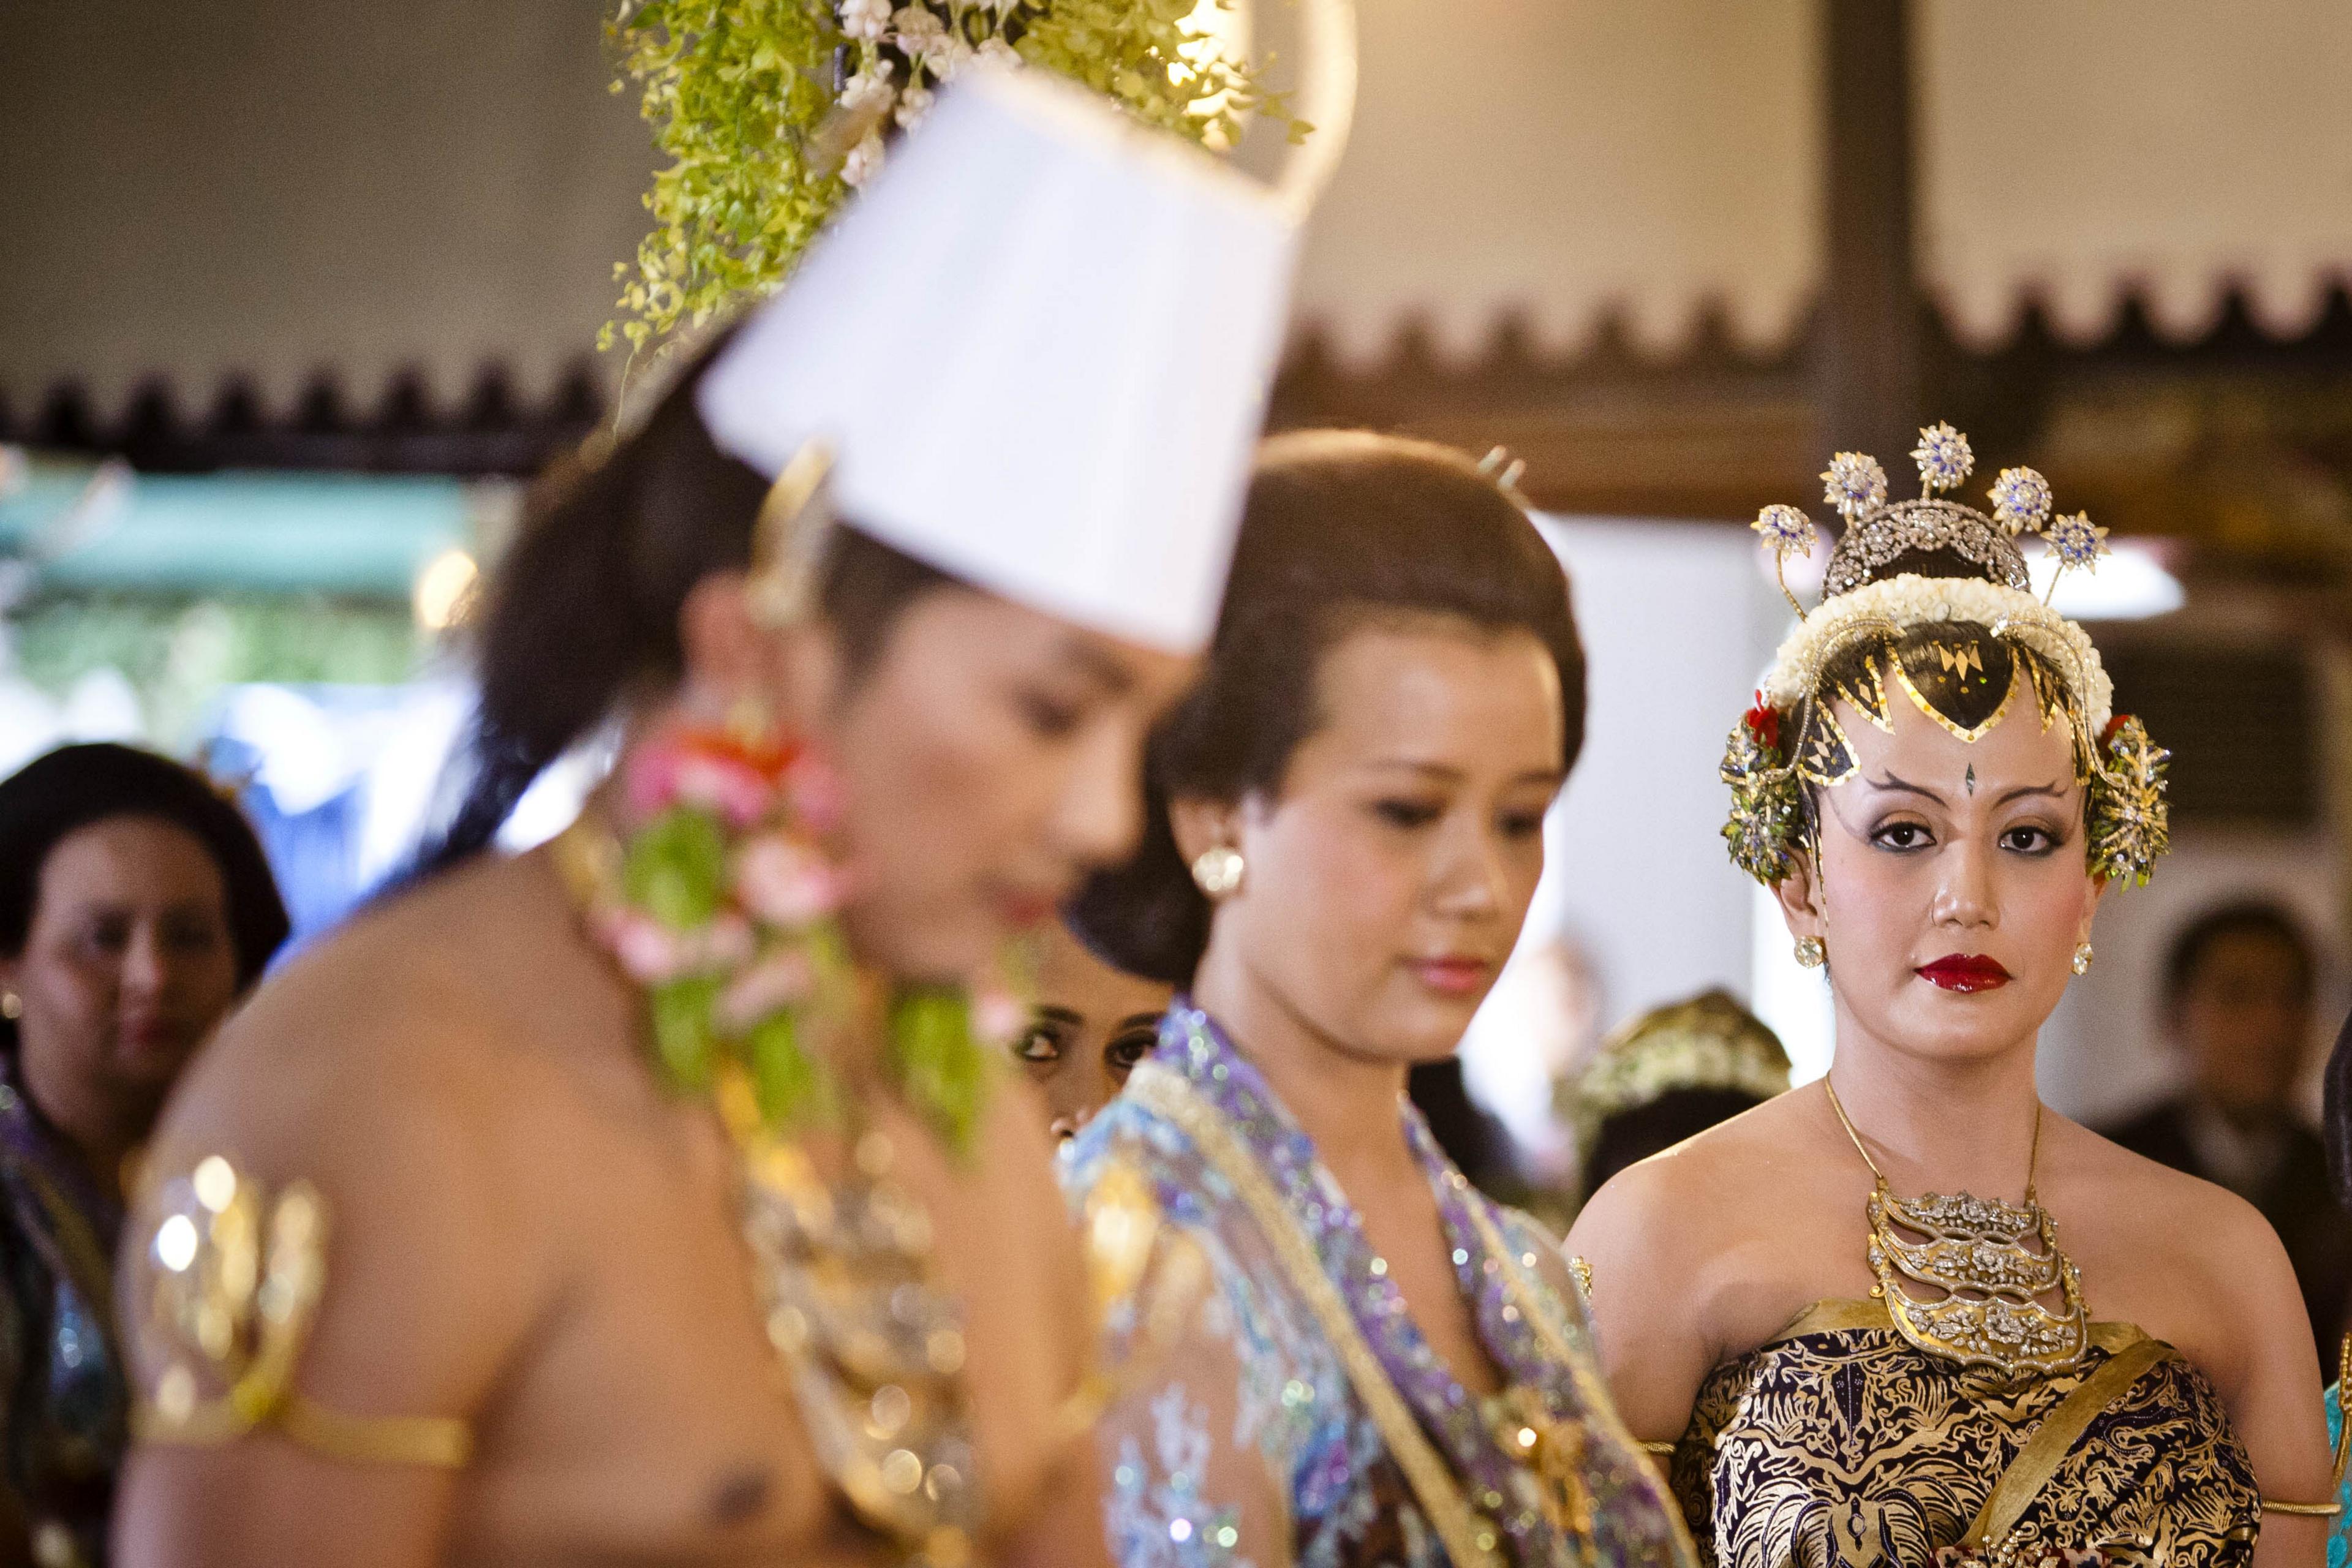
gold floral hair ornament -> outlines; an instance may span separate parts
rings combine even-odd
[[[1769,886],[1787,876],[1806,828],[1805,785],[1834,786],[1851,773],[1853,757],[1832,705],[1841,700],[1884,730],[1890,685],[1952,734],[1972,742],[2025,700],[2046,727],[2063,719],[2074,737],[2078,775],[2086,785],[2090,866],[2099,878],[2143,886],[2168,843],[2164,752],[2136,720],[2113,718],[2113,686],[2087,634],[2050,606],[2057,581],[2071,570],[2095,571],[2108,535],[2081,512],[2056,517],[2047,479],[2029,468],[2002,468],[1990,488],[1990,516],[1949,496],[1975,468],[1967,437],[1941,422],[1923,429],[1912,454],[1920,473],[1920,498],[1890,503],[1885,469],[1866,454],[1838,452],[1822,475],[1825,500],[1846,522],[1825,570],[1823,601],[1809,613],[1787,589],[1785,561],[1811,551],[1817,526],[1799,507],[1768,505],[1751,525],[1771,554],[1782,591],[1799,616],[1748,711],[1732,731],[1719,772],[1734,798],[1724,833],[1734,863]],[[2036,597],[2019,537],[2039,533],[2055,566],[2048,592]],[[1907,559],[1927,552],[1966,561],[1979,575],[1928,578],[1903,569]],[[1906,653],[1918,628],[1941,626],[1950,629]]]
[[[2108,724],[2089,792],[2089,833],[2091,868],[2102,879],[2127,886],[2145,886],[2150,879],[2155,861],[2168,850],[2168,809],[2166,799],[2166,775],[2171,753],[2153,743],[2138,718],[2122,713]]]
[[[1576,1129],[1578,1148],[1590,1152],[1606,1118],[1650,1105],[1667,1093],[1688,1089],[1722,1089],[1744,1093],[1762,1101],[1788,1089],[1791,1067],[1778,1036],[1727,992],[1715,987],[1685,1000],[1654,1008],[1628,1021],[1606,1037],[1581,1074],[1560,1089],[1559,1107]]]

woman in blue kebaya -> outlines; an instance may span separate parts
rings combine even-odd
[[[1684,1564],[1689,1546],[1663,1486],[1614,1416],[1592,1363],[1579,1300],[1552,1237],[1468,1186],[1403,1096],[1408,1068],[1451,1054],[1517,940],[1543,864],[1543,823],[1582,739],[1583,666],[1562,571],[1517,502],[1475,465],[1444,448],[1368,436],[1313,433],[1270,442],[1255,473],[1222,623],[1202,680],[1154,741],[1155,834],[1139,862],[1090,888],[1074,918],[1107,957],[1183,988],[1153,1051],[1071,1148],[1065,1180],[1086,1216],[1114,1346],[1104,1442],[1113,1552],[1123,1564]]]

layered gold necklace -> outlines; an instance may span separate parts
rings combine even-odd
[[[1825,1078],[1829,1103],[1875,1181],[1866,1211],[1870,1225],[1869,1260],[1876,1282],[1871,1294],[1884,1300],[1896,1333],[1921,1352],[2015,1381],[2069,1371],[2078,1366],[2089,1344],[2088,1324],[2078,1269],[2055,1243],[2056,1223],[2038,1203],[2035,1186],[2042,1110],[2038,1101],[2024,1200],[2021,1205],[1960,1194],[1898,1199]],[[2042,1300],[2054,1291],[2064,1304],[2054,1311]],[[1911,1286],[1924,1287],[1935,1295],[1914,1295]]]

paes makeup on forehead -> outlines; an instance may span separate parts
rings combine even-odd
[[[1887,773],[1877,778],[1863,777],[1861,781],[1875,790],[1916,795],[1941,806],[1948,806],[1949,802],[1937,791]],[[2001,794],[1992,804],[1998,807],[2023,798],[2040,796],[2063,801],[2072,786],[2066,784],[2041,784],[2017,786]],[[1975,771],[1970,763],[1968,776],[1973,781]]]

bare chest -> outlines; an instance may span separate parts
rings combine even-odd
[[[844,1531],[796,1413],[785,1369],[761,1331],[756,1283],[740,1231],[735,1178],[714,1138],[709,1150],[618,1137],[577,1139],[553,1179],[571,1268],[479,1428],[478,1459],[467,1478],[457,1531],[459,1554],[502,1563],[602,1557],[667,1563],[723,1563],[785,1553],[794,1560],[858,1562],[856,1535]]]
[[[658,1117],[584,1118],[541,1152],[566,1277],[482,1426],[457,1532],[465,1552],[484,1561],[612,1559],[681,1564],[758,1560],[818,1563],[890,1561],[880,1537],[853,1523],[818,1461],[792,1369],[771,1340],[761,1305],[770,1289],[746,1237],[740,1173],[715,1122],[682,1107]],[[919,1130],[900,1126],[896,1192],[926,1217],[928,1277],[959,1305],[962,1342],[956,1353],[986,1524],[1005,1527],[1031,1511],[1062,1453],[1056,1417],[1076,1384],[1084,1328],[1074,1245],[1045,1157],[1015,1150],[959,1167],[923,1155]]]

